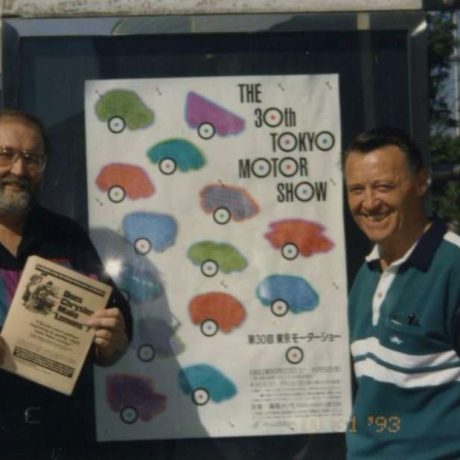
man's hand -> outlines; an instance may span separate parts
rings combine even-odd
[[[99,310],[88,319],[87,325],[95,328],[95,334],[93,342],[95,346],[96,364],[104,366],[114,364],[123,354],[127,348],[129,342],[126,333],[124,319],[121,311],[117,308],[112,307],[105,309]]]

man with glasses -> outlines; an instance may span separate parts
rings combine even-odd
[[[22,270],[29,255],[36,255],[52,260],[91,276],[96,276],[103,281],[112,282],[105,277],[102,264],[88,237],[74,221],[45,209],[37,203],[47,159],[47,141],[40,121],[27,113],[0,109],[0,328],[4,321]],[[94,314],[87,323],[95,329],[94,343],[73,395],[69,397],[16,376],[0,370],[0,457],[11,459],[91,458],[95,448],[92,364],[109,365],[117,361],[127,348],[132,329],[129,306],[116,287],[107,308]],[[0,335],[0,360],[3,360],[7,345]]]

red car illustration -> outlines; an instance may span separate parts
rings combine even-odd
[[[189,303],[189,312],[193,323],[199,325],[202,333],[209,337],[214,335],[220,330],[225,333],[229,333],[233,329],[241,324],[246,316],[244,307],[234,296],[221,292],[211,292],[195,296]]]
[[[269,224],[271,229],[265,236],[275,248],[280,248],[283,257],[289,260],[295,259],[299,254],[308,257],[316,253],[320,253],[329,251],[334,247],[334,243],[322,233],[326,230],[321,224],[301,219],[286,219]]]
[[[96,184],[101,191],[106,191],[110,200],[115,203],[119,203],[123,201],[126,196],[131,199],[147,198],[153,195],[155,191],[154,186],[146,173],[142,168],[136,165],[120,163],[112,163],[103,167],[96,178]]]

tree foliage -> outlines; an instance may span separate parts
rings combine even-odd
[[[433,167],[444,164],[460,164],[460,137],[453,135],[457,123],[452,114],[448,101],[453,95],[446,90],[446,84],[453,64],[458,64],[453,56],[458,43],[455,32],[456,27],[453,12],[438,12],[428,15],[429,37],[428,52],[429,74],[429,107],[431,135],[430,140],[430,148],[431,160]],[[433,202],[435,214],[445,218],[458,228],[460,221],[460,181],[449,181],[441,183],[435,183],[433,187]]]

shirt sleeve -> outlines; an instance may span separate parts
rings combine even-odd
[[[127,336],[131,342],[133,334],[133,324],[130,305],[120,290],[108,274],[105,269],[104,265],[88,235],[76,224],[74,230],[75,246],[76,250],[74,263],[76,268],[90,275],[95,275],[99,280],[108,284],[113,288],[111,296],[108,302],[108,306],[119,308],[123,315],[125,323]]]

